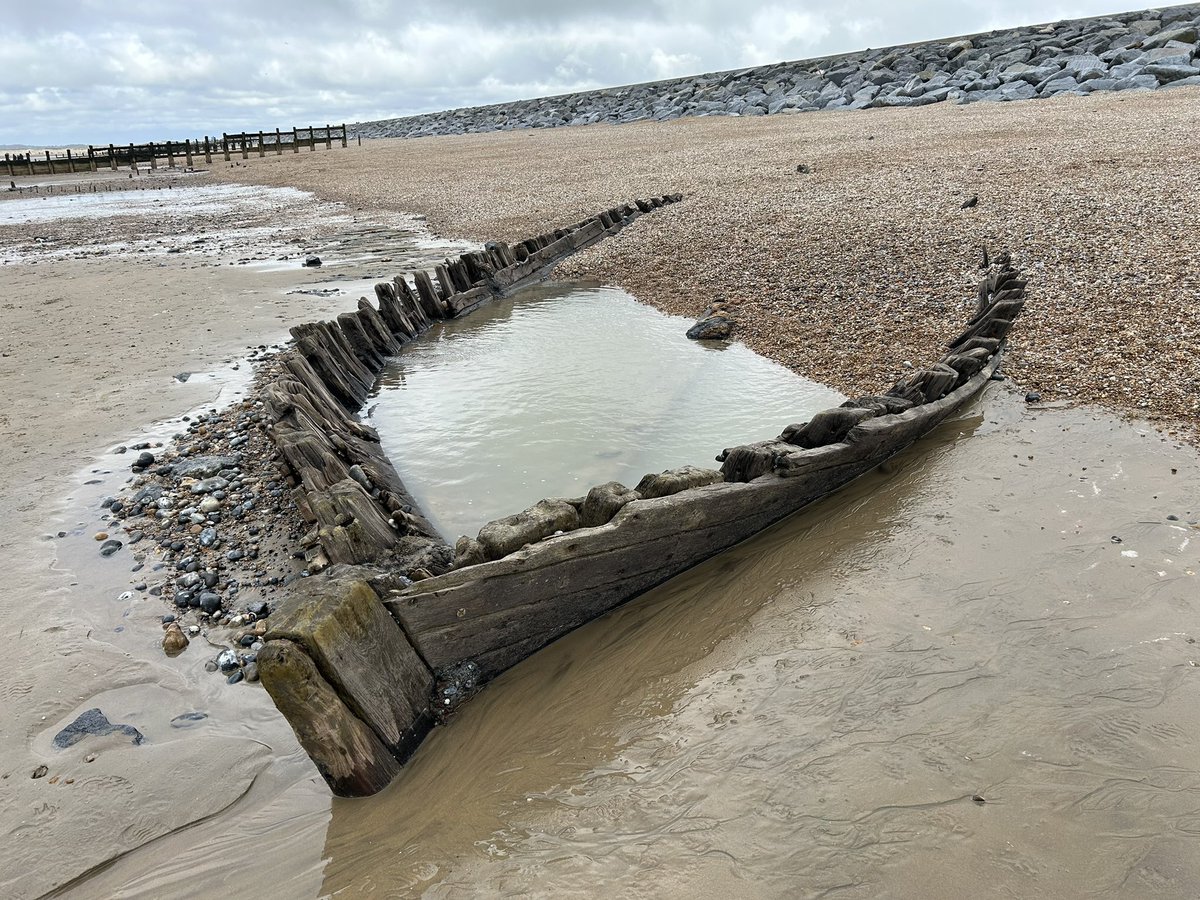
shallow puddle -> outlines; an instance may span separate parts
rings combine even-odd
[[[520,511],[547,496],[583,496],[591,486],[614,479],[634,487],[644,474],[687,464],[715,468],[714,456],[725,447],[775,436],[785,426],[846,399],[833,390],[803,378],[737,344],[691,342],[683,335],[692,322],[665,315],[617,289],[553,282],[509,300],[481,308],[464,319],[441,324],[403,350],[382,374],[370,417],[410,493],[447,538],[474,534],[488,521]]]

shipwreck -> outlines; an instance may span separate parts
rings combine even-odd
[[[361,299],[358,311],[292,329],[294,347],[279,356],[281,374],[263,388],[272,437],[295,484],[295,502],[315,533],[309,577],[293,583],[273,614],[258,661],[261,680],[335,794],[358,797],[379,791],[394,778],[426,735],[488,681],[558,638],[842,487],[887,460],[972,403],[1000,368],[1006,338],[1025,301],[1025,281],[1005,254],[982,277],[975,314],[934,365],[908,373],[884,394],[857,398],[784,429],[776,438],[723,450],[719,470],[689,467],[649,474],[632,488],[613,482],[594,487],[582,498],[547,498],[526,510],[483,526],[478,535],[449,546],[417,509],[371,428],[356,417],[386,359],[439,319],[457,317],[543,277],[562,258],[619,231],[643,215],[683,199],[675,194],[628,204],[516,244],[493,243],[425,272],[376,286],[377,305]]]

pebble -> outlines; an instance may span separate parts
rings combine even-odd
[[[175,656],[183,652],[187,647],[189,642],[187,637],[177,623],[173,622],[168,625],[162,640],[162,646],[165,653],[169,656]]]
[[[149,452],[143,451],[138,456],[133,463],[132,468],[139,469],[147,469],[155,463],[155,456]]]
[[[122,548],[123,544],[120,540],[111,539],[106,541],[101,545],[100,552],[101,556],[107,557],[112,555]]]
[[[209,592],[200,594],[198,604],[199,608],[204,612],[210,614],[216,613],[221,607],[221,597],[217,594]]]

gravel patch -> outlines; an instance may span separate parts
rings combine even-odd
[[[1194,145],[1200,121],[1200,88],[1161,92],[1060,97],[1043,102],[869,110],[788,117],[708,118],[364,143],[363,148],[258,161],[216,175],[241,182],[297,186],[359,207],[422,213],[440,234],[476,240],[512,239],[635,197],[681,191],[686,199],[563,264],[559,274],[598,278],[668,312],[692,316],[721,299],[738,318],[738,336],[755,350],[850,395],[890,385],[906,366],[927,363],[970,311],[982,248],[1011,251],[1030,279],[1030,303],[1013,336],[1006,372],[1046,401],[1092,403],[1153,421],[1167,433],[1200,445],[1200,279],[1194,263],[1200,246],[1195,207],[1200,161]]]

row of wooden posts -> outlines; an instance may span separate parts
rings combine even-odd
[[[9,176],[55,174],[94,171],[103,168],[114,170],[126,166],[135,170],[140,163],[148,163],[151,169],[158,169],[159,161],[165,159],[167,166],[173,168],[180,162],[191,168],[199,157],[206,164],[211,164],[214,156],[222,156],[226,162],[238,154],[246,160],[253,151],[260,157],[265,156],[269,148],[279,155],[288,147],[297,154],[304,146],[313,152],[322,142],[328,150],[338,140],[343,148],[348,145],[346,124],[335,126],[294,128],[290,131],[225,133],[219,138],[206,136],[201,140],[153,142],[137,145],[97,147],[88,145],[86,155],[67,149],[64,154],[52,154],[48,149],[42,159],[31,154],[4,154],[5,170]]]

